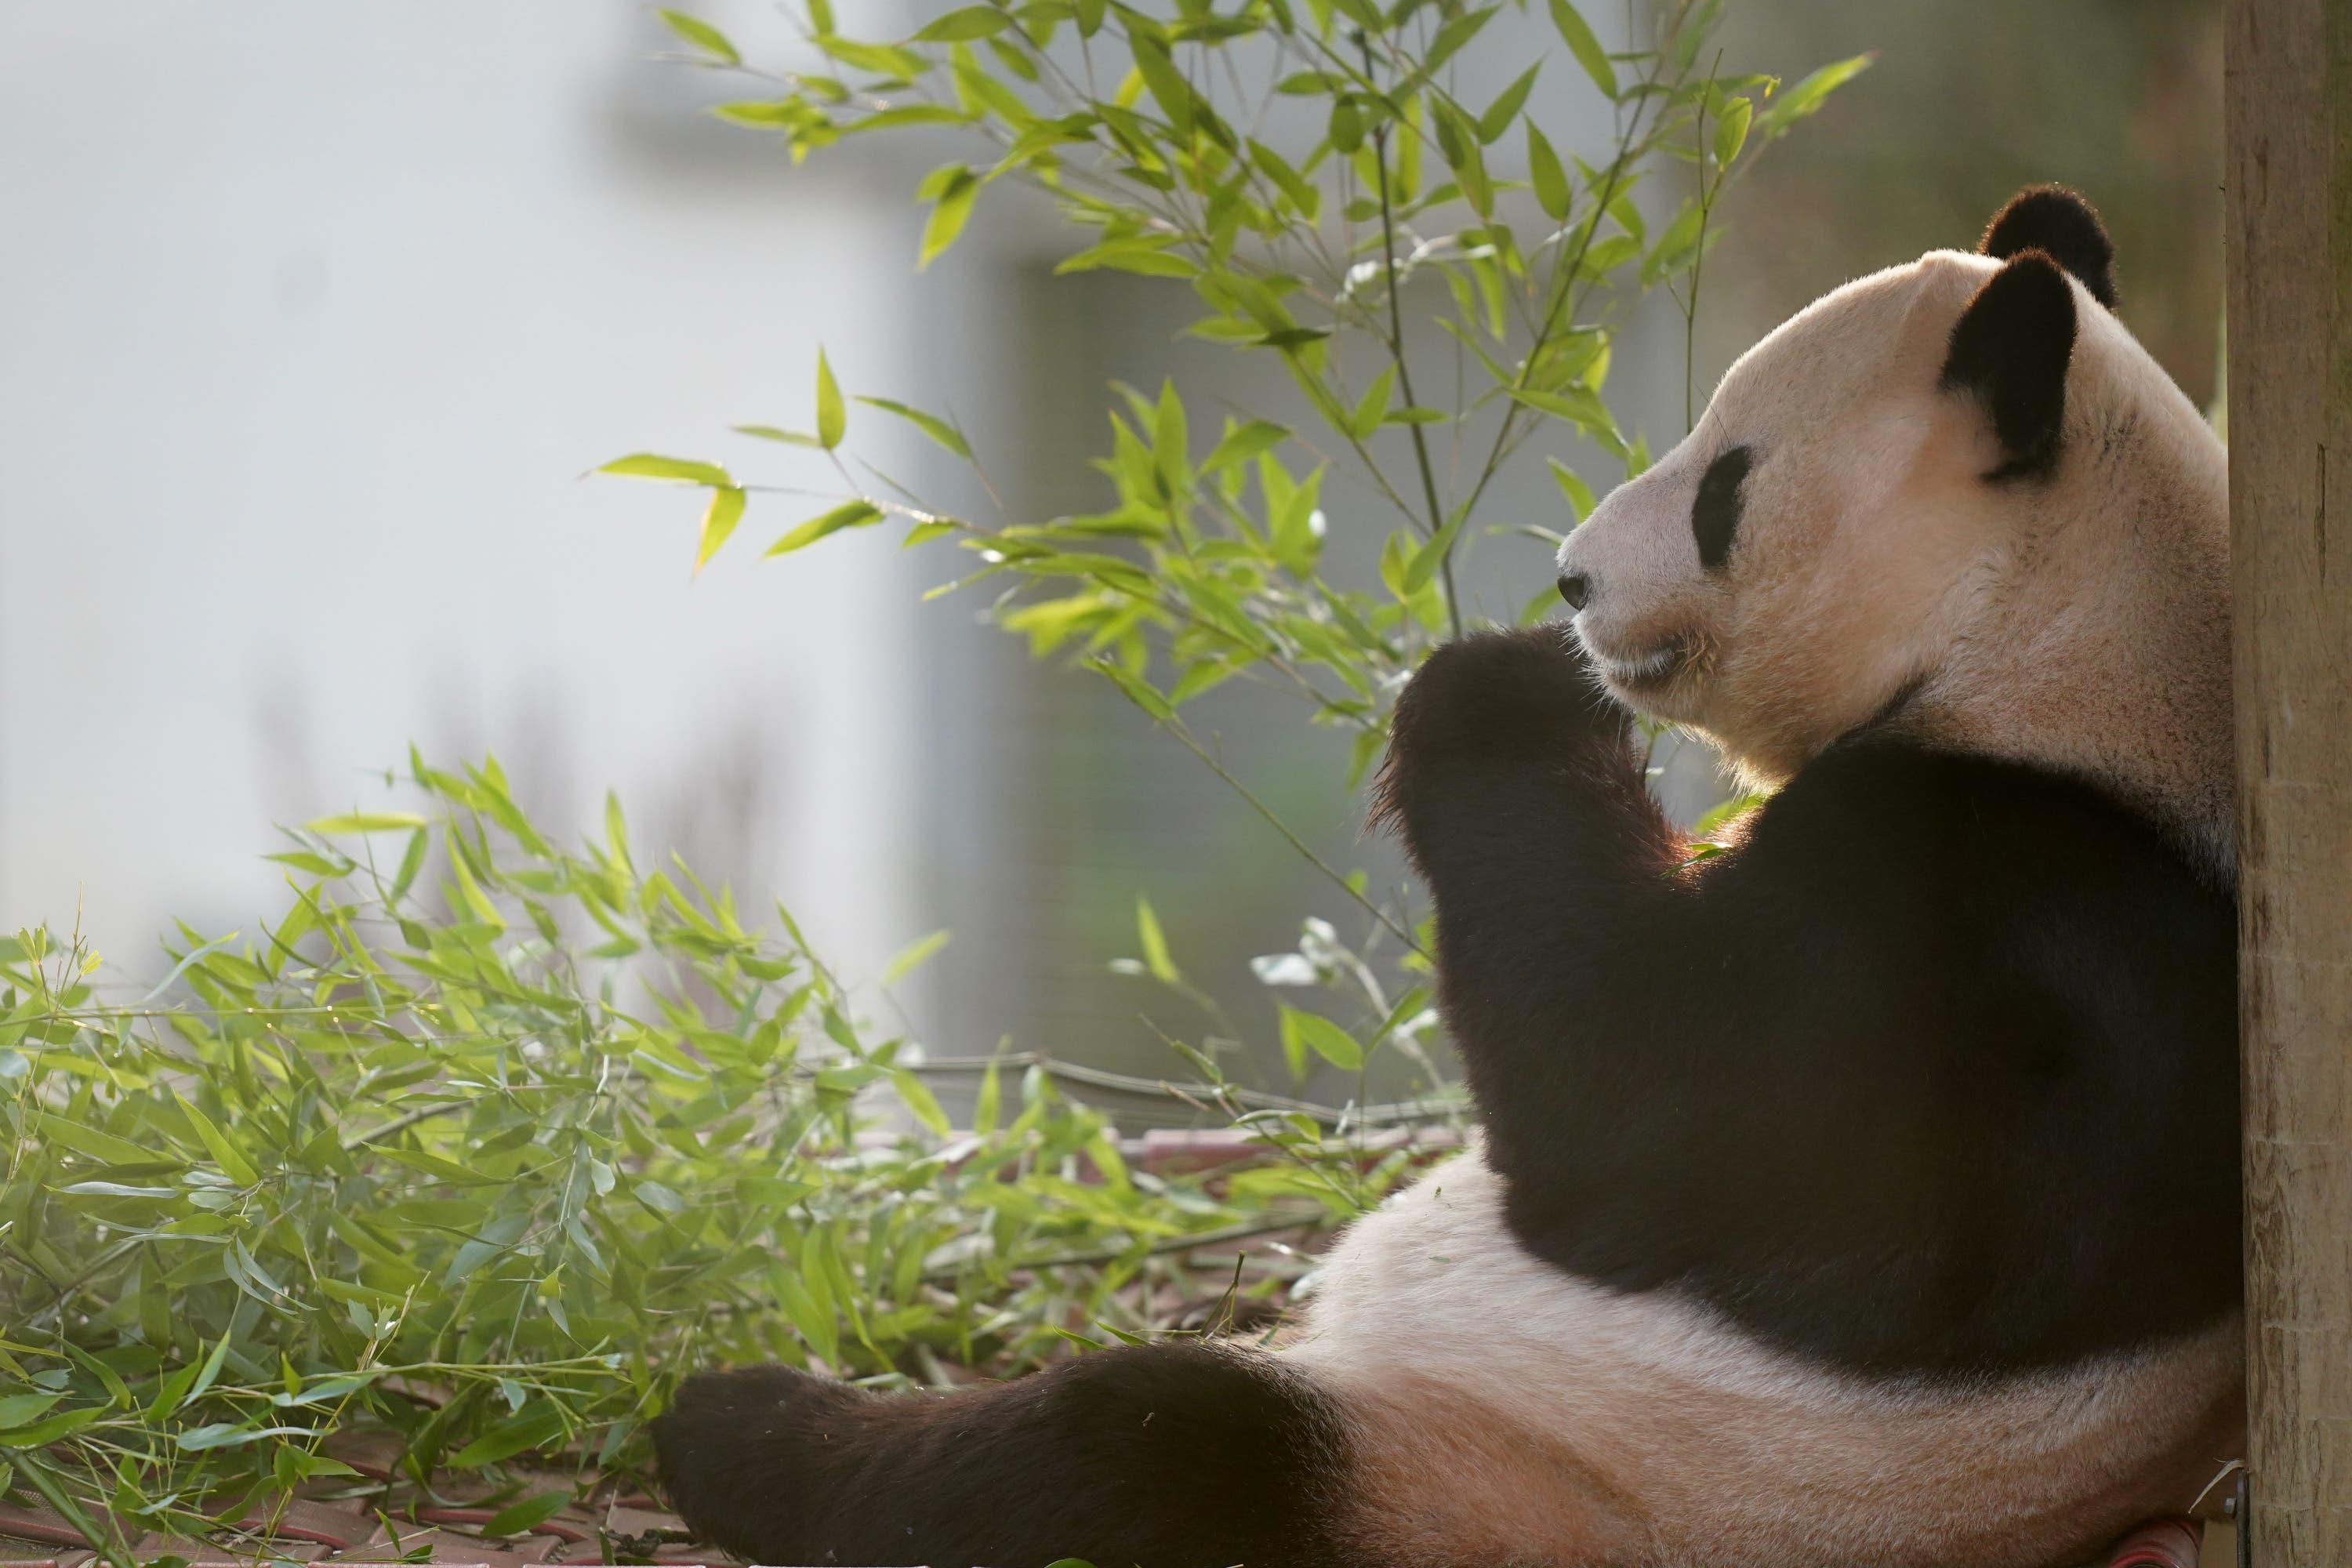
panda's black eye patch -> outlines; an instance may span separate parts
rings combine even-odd
[[[1702,566],[1711,572],[1722,570],[1736,535],[1742,510],[1741,489],[1752,464],[1748,447],[1738,445],[1722,452],[1709,466],[1699,485],[1692,510],[1692,527]]]

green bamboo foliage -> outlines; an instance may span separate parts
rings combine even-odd
[[[597,841],[561,848],[523,816],[494,761],[455,774],[414,763],[419,812],[331,816],[290,836],[289,912],[268,930],[184,943],[171,976],[145,1001],[105,1002],[93,990],[96,959],[77,942],[26,930],[0,944],[0,1487],[50,1500],[125,1553],[146,1529],[185,1534],[346,1470],[321,1446],[335,1428],[361,1422],[399,1433],[412,1477],[500,1468],[528,1450],[584,1472],[641,1459],[640,1429],[682,1372],[705,1363],[783,1359],[890,1384],[941,1379],[943,1363],[1015,1372],[1067,1342],[1147,1332],[1134,1285],[1191,1287],[1181,1249],[1191,1239],[1344,1218],[1397,1179],[1402,1155],[1364,1168],[1326,1122],[1296,1112],[1266,1132],[1281,1161],[1218,1188],[1128,1170],[1105,1116],[1064,1096],[1043,1067],[1011,1062],[985,1072],[972,1128],[950,1131],[915,1047],[863,1026],[848,994],[781,909],[765,936],[682,866],[640,867],[615,804]],[[937,932],[903,953],[892,979],[940,949]],[[1212,1295],[1230,1273],[1231,1249],[1213,1255]]]
[[[1678,0],[1660,13],[1648,47],[1610,54],[1571,0],[1543,0],[1553,44],[1490,102],[1465,101],[1454,85],[1483,47],[1525,52],[1490,25],[1525,1],[1181,0],[1163,15],[1106,0],[972,4],[945,13],[903,41],[852,40],[819,0],[800,19],[832,73],[761,71],[706,23],[667,13],[701,60],[767,90],[716,112],[780,139],[796,161],[849,136],[955,128],[969,149],[918,185],[931,212],[918,260],[927,266],[956,241],[986,187],[1010,178],[1049,192],[1075,235],[1060,274],[1106,268],[1163,279],[1198,300],[1192,336],[1279,360],[1318,418],[1306,429],[1241,413],[1204,418],[1174,386],[1119,389],[1101,468],[1114,499],[1101,512],[1042,520],[964,518],[923,504],[885,473],[847,461],[845,405],[829,364],[818,363],[814,436],[758,425],[739,430],[827,452],[845,489],[838,504],[783,531],[769,552],[787,554],[836,532],[898,521],[906,542],[961,550],[967,564],[950,585],[1010,588],[995,616],[1042,656],[1076,652],[1182,741],[1184,705],[1237,675],[1272,682],[1355,738],[1350,784],[1381,752],[1392,692],[1436,640],[1462,630],[1456,567],[1495,521],[1481,510],[1497,475],[1528,449],[1596,448],[1630,476],[1648,461],[1643,440],[1622,430],[1604,396],[1620,314],[1643,289],[1667,287],[1690,310],[1724,184],[1868,63],[1845,59],[1786,88],[1770,77],[1724,73],[1709,41],[1719,0]],[[1322,487],[1336,468],[1367,483],[1384,506],[1346,525],[1377,531],[1379,583],[1354,586],[1325,575]],[[1538,113],[1579,92],[1607,100],[1616,133],[1601,163],[1562,153]],[[715,465],[637,456],[608,470],[711,487],[711,517],[741,485]],[[968,461],[971,445],[951,423],[894,401],[865,398]],[[1560,529],[1515,524],[1556,542],[1592,504],[1585,481],[1556,458]],[[1447,359],[1424,363],[1407,352],[1406,316],[1433,318],[1453,342]],[[1292,142],[1257,133],[1271,121],[1319,128]]]

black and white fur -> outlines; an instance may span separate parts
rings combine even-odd
[[[2105,234],[2078,198],[2044,190],[2011,204],[1974,258],[1938,253],[1828,296],[1734,367],[1698,432],[1573,534],[1561,565],[1576,626],[1472,637],[1433,656],[1401,700],[1381,799],[1435,899],[1443,1006],[1481,1114],[1479,1143],[1349,1231],[1297,1328],[1275,1352],[1191,1342],[1103,1351],[1015,1382],[945,1396],[880,1396],[772,1366],[689,1378],[655,1435],[674,1500],[702,1535],[756,1561],[1030,1568],[1065,1555],[1141,1568],[1881,1564],[2033,1568],[2084,1554],[2142,1517],[2182,1509],[2240,1443],[2233,903],[2202,756],[2212,617],[2158,623],[2204,592],[2206,496],[2160,480],[2209,468],[2163,380],[2110,317]],[[1622,699],[1709,731],[1776,793],[1722,853],[1696,858],[1649,799]]]

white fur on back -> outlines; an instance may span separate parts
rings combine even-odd
[[[2202,1485],[2236,1449],[2241,1330],[2234,1321],[2164,1349],[2028,1376],[1972,1384],[1878,1384],[1829,1371],[1761,1344],[1708,1311],[1667,1294],[1615,1294],[1569,1277],[1521,1250],[1503,1223],[1501,1182],[1475,1147],[1356,1226],[1326,1262],[1305,1323],[1282,1354],[1341,1399],[1379,1468],[1374,1506],[1414,1516],[1394,1530],[1370,1521],[1367,1535],[1415,1542],[1420,1561],[1467,1563],[1499,1548],[1517,1562],[1565,1564],[1683,1563],[1771,1568],[1823,1563],[2032,1568],[2093,1549],[2139,1519],[2187,1510]]]

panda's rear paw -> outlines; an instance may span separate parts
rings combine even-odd
[[[754,1561],[801,1561],[782,1555],[816,1523],[814,1515],[833,1488],[824,1474],[824,1447],[872,1396],[854,1388],[780,1365],[761,1365],[730,1371],[698,1373],[682,1383],[668,1410],[651,1424],[658,1470],[672,1504],[696,1537]]]

